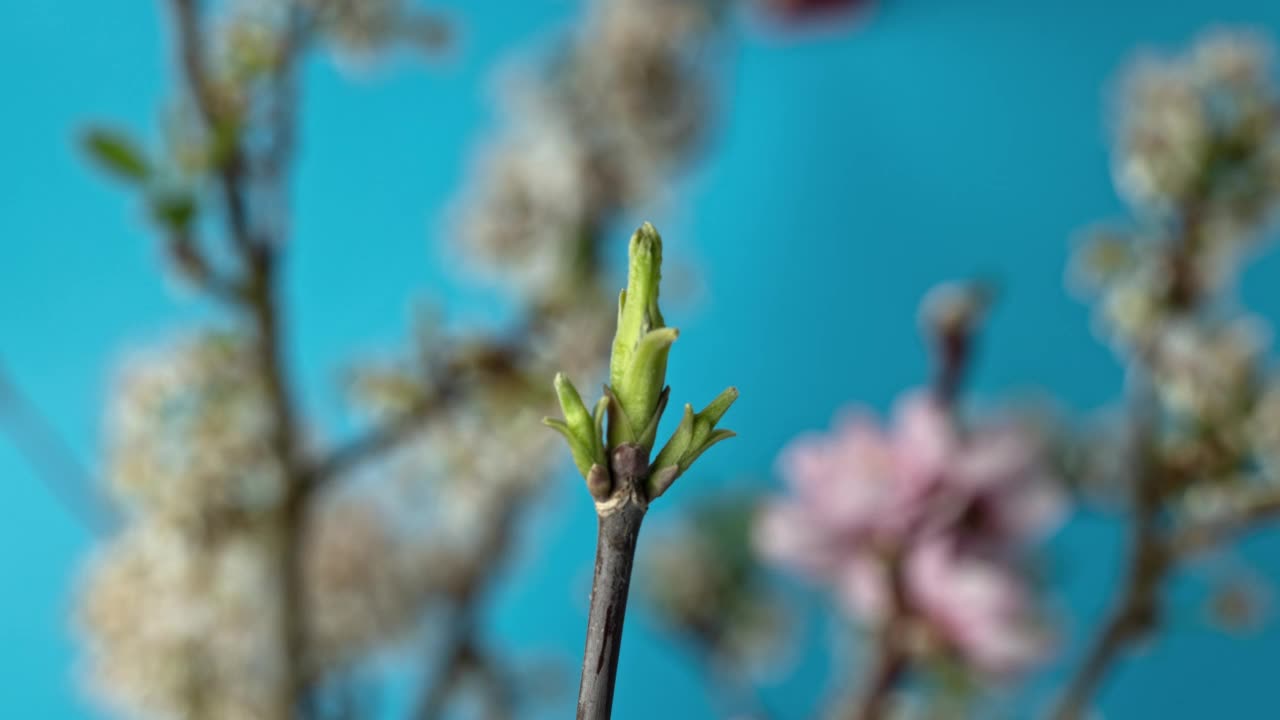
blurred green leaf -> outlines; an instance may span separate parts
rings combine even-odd
[[[142,151],[128,136],[121,132],[104,128],[91,128],[84,136],[83,144],[90,157],[106,170],[123,179],[136,182],[145,182],[151,174],[151,168]]]
[[[181,191],[170,191],[154,194],[150,199],[152,216],[157,223],[172,231],[180,233],[184,232],[189,228],[197,209],[195,199],[189,192]]]

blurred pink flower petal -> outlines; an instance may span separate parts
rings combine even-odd
[[[909,613],[927,624],[952,650],[983,672],[1004,676],[1026,666],[1044,651],[1039,637],[1027,628],[1031,595],[1014,562],[1057,523],[1062,513],[1063,499],[1043,468],[1043,446],[1035,434],[1013,424],[980,426],[961,433],[946,408],[925,392],[912,392],[897,402],[889,430],[881,429],[866,413],[846,413],[830,433],[802,436],[782,451],[778,468],[792,494],[769,502],[759,517],[755,537],[758,551],[767,559],[800,572],[831,587],[848,613],[875,625],[888,612],[889,585],[884,553],[898,552],[905,562],[903,580]]]
[[[944,539],[934,539],[923,543],[912,551],[906,565],[906,590],[914,611],[927,620],[932,628],[957,652],[980,671],[992,675],[1010,675],[1024,669],[1040,658],[1045,650],[1044,640],[1029,621],[1031,602],[1024,584],[1010,569],[999,563],[985,560],[975,555],[958,552],[954,544]]]
[[[837,582],[836,591],[843,607],[848,613],[861,618],[870,625],[878,625],[884,620],[889,608],[889,586],[884,564],[871,557],[855,557],[846,561],[841,567]]]
[[[870,8],[874,3],[869,0],[761,0],[762,4],[772,13],[789,22],[823,18],[832,15]]]
[[[959,446],[958,439],[945,409],[928,393],[919,391],[908,394],[896,404],[894,418],[894,443],[899,472],[899,481],[909,483],[913,490],[927,490],[940,481],[957,454]]]
[[[757,552],[770,561],[790,567],[808,575],[818,577],[829,573],[838,561],[838,554],[833,552],[834,548],[820,528],[811,522],[807,508],[800,504],[789,500],[778,500],[767,503],[762,509],[754,526],[753,539]]]

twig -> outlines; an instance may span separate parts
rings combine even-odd
[[[1120,602],[1112,613],[1063,695],[1058,708],[1052,717],[1058,720],[1074,720],[1084,713],[1112,665],[1129,643],[1147,633],[1156,621],[1160,588],[1170,566],[1159,542],[1153,535],[1135,539],[1133,557],[1127,569],[1128,579]]]
[[[443,717],[456,690],[465,678],[472,658],[472,635],[474,631],[474,620],[466,609],[459,608],[464,617],[454,619],[450,624],[450,631],[440,661],[440,665],[430,683],[426,684],[419,695],[412,717],[418,720],[438,720]]]
[[[255,243],[251,232],[242,182],[245,165],[244,150],[237,133],[226,131],[234,128],[238,120],[225,116],[219,104],[215,87],[208,73],[197,0],[170,0],[175,19],[181,65],[193,100],[202,117],[209,132],[223,137],[227,142],[219,169],[219,184],[223,195],[231,238],[242,256],[250,254]]]
[[[903,644],[903,637],[909,630],[908,625],[912,622],[910,602],[903,577],[904,547],[890,548],[883,559],[889,586],[886,620],[880,629],[870,668],[865,677],[860,695],[851,710],[850,720],[877,720],[884,717],[894,690],[912,669],[912,659]],[[935,368],[931,386],[934,399],[952,415],[952,423],[959,423],[954,416],[958,400],[973,360],[976,343],[978,314],[975,306],[966,308],[962,314],[946,318],[929,328],[934,349]]]
[[[1163,497],[1160,469],[1150,456],[1147,421],[1139,420],[1136,434],[1139,440],[1140,464],[1133,485],[1133,524],[1131,529],[1129,561],[1123,569],[1125,582],[1116,605],[1075,674],[1071,678],[1052,717],[1056,720],[1075,720],[1085,712],[1112,665],[1129,643],[1150,631],[1157,621],[1161,587],[1174,563],[1159,525]]]
[[[614,494],[606,503],[597,503],[598,529],[596,557],[588,617],[588,624],[576,720],[606,720],[610,719],[631,576],[640,527],[648,506],[644,485],[649,471],[647,452],[642,446],[622,444],[613,451],[610,468],[618,486]]]
[[[442,395],[439,402],[421,402],[401,415],[355,438],[331,451],[325,456],[316,461],[306,473],[312,486],[316,490],[359,465],[408,440],[441,410],[441,405],[452,397],[452,393]]]
[[[96,495],[92,476],[76,457],[74,452],[49,421],[6,374],[0,366],[0,419],[7,419],[10,437],[14,444],[27,458],[38,476],[42,478],[55,497],[90,530],[98,534],[107,534],[116,524],[115,514]]]
[[[497,710],[490,714],[496,717],[509,717],[510,694],[495,666],[495,661],[482,651],[476,635],[478,608],[482,606],[484,597],[498,573],[506,565],[503,561],[510,550],[519,513],[526,505],[531,489],[516,490],[501,507],[499,514],[488,527],[489,533],[482,538],[477,554],[478,562],[472,564],[471,569],[452,590],[451,597],[457,616],[449,625],[452,630],[445,645],[441,660],[433,678],[421,688],[412,717],[418,720],[439,720],[444,717],[450,701],[468,674],[478,674],[487,678],[489,700]]]
[[[903,573],[903,561],[901,548],[896,548],[885,557],[885,572],[889,584],[887,618],[880,631],[870,671],[866,674],[863,687],[850,715],[850,720],[878,720],[884,717],[893,691],[911,669],[910,657],[903,645],[903,637],[907,632],[911,617]]]
[[[882,634],[871,669],[865,677],[865,685],[861,695],[850,716],[851,720],[877,720],[884,717],[892,692],[910,667],[908,659],[895,635],[894,629],[890,626]]]

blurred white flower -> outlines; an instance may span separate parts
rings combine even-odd
[[[259,513],[271,509],[281,497],[283,480],[269,443],[271,422],[256,367],[246,340],[228,335],[209,334],[133,357],[123,370],[109,410],[107,426],[110,486],[123,506],[131,511],[196,525],[214,522],[231,515]]]
[[[1229,421],[1245,410],[1254,399],[1257,367],[1269,339],[1265,325],[1257,318],[1243,317],[1219,326],[1207,326],[1186,321],[1172,323],[1161,336],[1156,351],[1155,377],[1157,389],[1168,408],[1204,423]]]
[[[563,266],[572,261],[581,237],[593,220],[584,149],[563,117],[545,103],[532,100],[523,103],[523,111],[514,114],[525,122],[488,147],[478,162],[475,182],[458,212],[457,242],[479,272],[496,273],[498,277],[514,281],[520,288],[542,295],[558,282]]]
[[[1117,162],[1118,185],[1135,204],[1161,213],[1195,211],[1197,221],[1210,221],[1220,230],[1205,241],[1239,240],[1247,234],[1230,230],[1247,230],[1265,218],[1280,198],[1273,180],[1275,166],[1269,155],[1280,134],[1276,97],[1269,78],[1270,47],[1257,36],[1246,32],[1220,30],[1204,35],[1187,56],[1171,58],[1148,57],[1136,65],[1124,87]]]
[[[433,549],[411,533],[398,531],[394,520],[372,503],[344,498],[320,507],[312,520],[306,551],[304,575],[306,584],[309,631],[309,663],[315,672],[348,666],[373,649],[399,638],[409,637],[428,600],[442,585],[441,575],[447,566],[437,563]]]
[[[583,243],[618,211],[653,200],[664,177],[687,158],[706,123],[710,103],[699,56],[713,28],[711,2],[676,0],[595,0],[582,30],[535,73],[515,73],[502,87],[504,104],[515,119],[481,154],[472,189],[456,212],[456,242],[465,256],[528,293],[545,297],[574,270],[582,253],[593,251]]]
[[[1263,388],[1254,406],[1246,427],[1247,438],[1254,455],[1269,477],[1280,479],[1280,381],[1273,377]]]
[[[266,555],[258,551],[257,538],[231,537],[212,545],[186,528],[158,521],[136,523],[103,548],[92,567],[81,597],[80,621],[86,635],[92,683],[100,695],[127,714],[171,718],[203,717],[215,719],[266,718],[280,673],[270,644],[276,624],[270,603],[261,603],[261,598],[277,590]]]
[[[1182,65],[1148,57],[1135,66],[1125,88],[1125,112],[1121,124],[1117,162],[1117,185],[1137,203],[1150,203],[1163,207],[1178,203],[1191,193],[1202,169],[1212,140],[1211,129],[1193,79]]]

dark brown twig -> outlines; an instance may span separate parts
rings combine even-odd
[[[605,502],[597,502],[598,538],[588,617],[588,624],[577,710],[577,720],[609,720],[611,713],[626,609],[635,554],[641,524],[648,507],[645,486],[649,468],[648,451],[639,445],[622,444],[612,452],[611,469],[615,484],[614,494]]]

